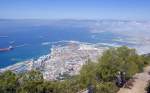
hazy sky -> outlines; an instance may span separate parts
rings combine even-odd
[[[143,20],[150,20],[150,0],[0,0],[0,19],[5,18],[26,19],[30,19],[28,18],[35,19],[118,19]]]

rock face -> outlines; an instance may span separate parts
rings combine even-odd
[[[51,54],[45,55],[41,57],[36,60],[32,60],[24,62],[19,63],[12,66],[7,67],[3,69],[0,69],[0,72],[2,72],[6,70],[11,70],[17,73],[22,72],[24,72],[29,71],[33,69],[37,69],[41,71],[43,74],[44,79],[49,80],[54,80],[63,79],[68,76],[71,76],[79,74],[80,68],[81,70],[82,65],[86,63],[88,59],[90,59],[94,61],[101,55],[103,51],[107,49],[107,47],[102,47],[98,45],[84,43],[74,42],[68,42],[67,44],[60,46],[61,45],[53,46],[51,49]]]

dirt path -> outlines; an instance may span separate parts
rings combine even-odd
[[[116,93],[146,93],[145,88],[146,87],[148,82],[150,79],[150,75],[147,73],[150,72],[150,66],[146,67],[145,66],[144,72],[140,73],[139,73],[134,76],[135,80],[133,83],[133,87],[132,85],[131,89],[127,88],[122,88]]]

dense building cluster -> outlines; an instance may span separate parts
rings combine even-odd
[[[45,79],[51,80],[59,78],[64,78],[60,76],[68,75],[72,76],[73,75],[79,74],[80,68],[81,70],[82,65],[86,63],[88,59],[96,60],[98,56],[100,56],[102,53],[106,48],[107,47],[96,47],[93,45],[82,44],[72,43],[67,44],[69,45],[59,47],[55,46],[53,47],[51,51],[51,55],[50,60],[48,60],[44,63],[46,64],[45,67],[45,71],[43,73]]]
[[[79,74],[79,72],[81,68],[89,59],[95,61],[96,61],[98,57],[102,54],[103,51],[107,49],[107,47],[103,47],[96,45],[92,44],[88,44],[73,42],[69,42],[68,44],[60,46],[54,46],[51,48],[51,52],[50,54],[39,57],[37,60],[31,60],[24,62],[19,63],[12,66],[10,66],[0,70],[2,72],[6,70],[10,70],[16,72],[24,72],[29,71],[33,69],[40,70],[43,74],[44,79],[49,80],[53,80],[62,79],[66,77],[67,76],[71,76]]]

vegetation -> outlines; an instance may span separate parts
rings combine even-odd
[[[99,61],[97,62],[92,62],[89,60],[82,68],[79,75],[73,77],[62,81],[45,81],[43,78],[42,74],[38,71],[32,71],[22,74],[16,74],[10,71],[7,71],[1,74],[0,75],[0,93],[77,93],[77,92],[85,89],[92,85],[94,92],[95,93],[115,93],[120,89],[116,86],[115,82],[115,78],[118,71],[121,71],[126,73],[126,80],[132,77],[134,74],[142,71],[144,66],[149,64],[150,62],[150,57],[148,56],[143,55],[141,56],[136,53],[135,49],[130,49],[127,47],[123,46],[123,47],[116,48],[112,48],[104,52],[103,56],[97,60]]]

